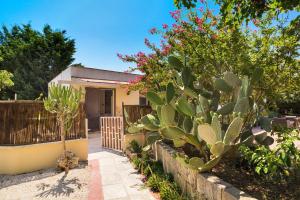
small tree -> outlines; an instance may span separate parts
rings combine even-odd
[[[66,134],[71,130],[72,124],[73,119],[77,116],[79,108],[81,96],[82,94],[81,90],[76,90],[70,87],[59,85],[52,84],[49,90],[49,96],[44,101],[45,109],[52,113],[56,113],[57,115],[59,126],[60,126],[61,140],[63,144],[63,148],[64,152],[62,156],[64,165],[59,164],[60,167],[65,169],[66,173],[69,169],[71,164],[70,162],[71,158],[67,154],[65,139]]]
[[[14,85],[13,81],[11,79],[13,76],[13,74],[5,70],[0,70],[0,91],[7,87],[10,87]]]

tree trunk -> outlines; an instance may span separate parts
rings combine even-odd
[[[63,144],[64,155],[66,156],[66,150],[65,137],[65,133],[64,120],[62,117],[60,120],[61,135],[61,140]]]

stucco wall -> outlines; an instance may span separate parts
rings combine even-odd
[[[63,153],[63,146],[61,142],[52,142],[50,143],[46,143],[29,145],[19,146],[0,146],[0,174],[18,174],[25,173],[57,166],[56,163],[58,157]],[[78,139],[76,140],[68,140],[66,143],[67,150],[71,151],[82,160],[87,160],[88,152],[88,139]]]
[[[133,91],[128,95],[127,96],[127,91],[124,87],[120,86],[116,88],[116,114],[117,116],[121,116],[122,114],[122,103],[123,101],[125,105],[139,105],[139,91]]]

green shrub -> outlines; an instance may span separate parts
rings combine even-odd
[[[159,190],[160,190],[160,196],[161,200],[181,200],[185,199],[180,195],[180,189],[176,183],[169,183],[171,182],[164,180],[166,181],[161,182]]]
[[[128,149],[133,153],[141,153],[142,152],[142,148],[136,140],[132,140],[129,144],[129,145]]]
[[[283,178],[286,179],[292,175],[296,173],[296,171],[300,169],[300,151],[295,147],[294,141],[299,138],[293,135],[294,134],[280,133],[280,142],[273,151],[269,147],[263,146],[259,146],[252,148],[242,145],[239,149],[241,153],[243,158],[255,172],[255,173],[268,179],[276,179],[278,180]]]
[[[160,190],[160,185],[163,180],[163,177],[159,175],[156,174],[152,174],[149,178],[146,183],[147,186],[151,188],[151,191],[155,192],[159,192]]]

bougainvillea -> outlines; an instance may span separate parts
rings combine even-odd
[[[271,22],[265,21],[253,20],[256,27],[252,30],[247,26],[236,28],[232,28],[222,25],[220,17],[207,7],[205,3],[191,11],[179,10],[170,12],[171,17],[175,20],[173,24],[163,24],[161,29],[150,29],[151,34],[160,34],[162,39],[160,45],[153,44],[147,39],[145,39],[145,44],[152,52],[148,54],[140,52],[134,55],[126,55],[118,56],[125,62],[136,63],[129,69],[132,71],[138,70],[145,75],[141,80],[129,86],[129,90],[143,90],[146,88],[155,90],[157,88],[165,87],[174,76],[169,70],[170,69],[167,63],[167,57],[172,54],[177,56],[190,67],[197,78],[197,82],[208,88],[211,85],[213,77],[218,77],[226,71],[231,71],[239,75],[246,75],[251,76],[258,67],[264,72],[262,81],[258,82],[254,86],[256,97],[262,100],[267,98],[267,102],[272,102],[288,92],[300,91],[299,87],[300,83],[299,73],[300,67],[297,58],[297,42],[300,39],[284,33],[288,29],[275,29],[269,26]]]

